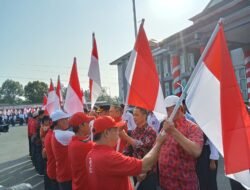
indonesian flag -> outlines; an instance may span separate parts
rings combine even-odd
[[[42,109],[45,110],[46,109],[47,101],[47,97],[44,93],[43,100],[43,104]]]
[[[65,101],[64,106],[64,110],[68,113],[73,115],[74,113],[79,112],[83,112],[82,93],[80,87],[79,79],[78,76],[76,59],[75,57],[74,60],[71,73],[70,78],[69,84],[67,89]]]
[[[201,57],[201,64],[197,63],[197,68],[190,85],[187,91],[186,103],[190,112],[204,132],[216,147],[224,158],[225,168],[225,173],[230,177],[238,181],[250,189],[250,119],[243,101],[242,97],[235,75],[229,51],[227,47],[225,36],[222,23],[219,23],[216,28]]]
[[[54,111],[61,109],[59,99],[57,95],[56,96],[56,92],[52,81],[52,79],[50,83],[50,88],[49,88],[47,100],[46,109],[48,112],[50,116]]]
[[[90,65],[88,73],[89,80],[90,98],[91,104],[91,108],[92,110],[94,106],[97,99],[101,92],[101,85],[100,72],[98,60],[98,55],[96,42],[94,32],[93,35],[93,43],[91,59]]]
[[[158,75],[156,68],[149,45],[147,37],[144,30],[143,25],[144,19],[141,24],[134,48],[132,51],[128,64],[125,75],[130,87],[128,91],[127,100],[127,104],[140,107],[157,113],[166,114],[166,111],[164,107],[164,99]]]
[[[61,105],[63,102],[63,97],[61,92],[61,88],[60,75],[58,75],[57,85],[56,92],[56,93],[58,97]]]
[[[42,110],[44,110],[46,115],[48,114],[49,116],[49,114],[46,108],[47,102],[47,97],[44,93],[43,99],[43,103]]]

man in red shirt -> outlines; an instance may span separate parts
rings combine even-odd
[[[71,180],[72,179],[71,174],[71,170],[68,157],[68,145],[70,142],[74,133],[70,131],[66,130],[69,128],[68,121],[69,115],[64,112],[61,110],[57,110],[51,114],[51,118],[55,127],[53,132],[51,141],[53,153],[55,157],[56,163],[56,179],[58,183],[59,187],[60,190],[70,190],[72,189],[72,185]]]
[[[77,112],[79,113],[76,113],[70,118],[69,123],[75,133],[75,136],[73,136],[68,148],[68,154],[71,167],[72,179],[72,190],[88,190],[87,181],[86,169],[85,160],[88,153],[92,148],[93,147],[93,143],[90,139],[90,133],[89,122],[93,120],[95,118],[93,117],[87,116],[87,115],[81,112]]]
[[[48,178],[48,189],[51,190],[57,190],[59,189],[58,184],[56,180],[56,162],[54,154],[52,148],[51,140],[52,138],[54,126],[52,125],[48,131],[44,139],[44,143],[47,160],[47,165],[46,170]]]
[[[159,160],[160,183],[162,190],[175,190],[179,189],[184,190],[195,190],[199,189],[198,180],[196,173],[196,161],[201,153],[203,144],[203,134],[200,128],[194,123],[186,119],[184,113],[183,108],[184,107],[180,106],[174,118],[173,122],[167,121],[164,122],[163,126],[167,134],[166,133],[167,138],[161,149]],[[170,116],[175,106],[179,100],[179,97],[171,95],[165,99],[165,108],[166,106],[168,116]]]
[[[108,116],[101,116],[95,120],[93,125],[94,139],[96,143],[93,148],[88,154],[86,159],[86,163],[88,179],[88,189],[93,190],[118,190],[132,190],[133,188],[130,181],[129,176],[136,176],[145,173],[151,169],[153,165],[156,161],[162,144],[165,140],[166,136],[159,135],[154,146],[148,154],[141,160],[132,157],[128,157],[114,150],[113,148],[116,144],[119,137],[119,131],[120,123],[116,123],[115,120]]]

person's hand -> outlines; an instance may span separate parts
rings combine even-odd
[[[171,132],[175,127],[175,125],[173,121],[165,120],[163,124],[163,130],[167,133]]]
[[[146,178],[147,174],[145,173],[143,173],[137,176],[137,181],[140,182],[144,180]]]
[[[210,170],[215,170],[217,166],[216,165],[216,161],[214,160],[210,160],[210,165],[209,166]]]

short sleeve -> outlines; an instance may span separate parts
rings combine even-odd
[[[136,176],[140,174],[142,170],[142,161],[138,159],[132,157],[124,156],[123,154],[114,151],[112,154],[108,155],[108,158],[102,160],[106,160],[103,163],[102,168],[102,172],[106,173],[106,175],[128,176]]]

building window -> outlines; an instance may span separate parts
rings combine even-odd
[[[246,78],[246,73],[245,68],[241,68],[240,70],[239,68],[239,77],[242,78]]]
[[[165,96],[171,95],[170,89],[169,82],[165,82]]]
[[[195,65],[194,54],[192,53],[188,53],[187,57],[188,55],[187,59],[189,59],[187,61],[188,65],[187,66],[187,70],[188,72],[192,72],[195,67]]]
[[[185,73],[186,69],[185,71],[185,57],[183,53],[181,56],[180,54],[180,73],[182,73],[180,74]]]
[[[170,76],[169,70],[168,67],[168,63],[169,65],[168,61],[168,57],[167,56],[163,56],[163,72],[164,78]]]
[[[161,79],[161,57],[160,56],[156,56],[155,59],[156,68],[157,70],[159,79]]]
[[[185,78],[181,80],[181,84],[184,89],[187,83],[187,80]],[[183,92],[183,89],[182,90]]]

